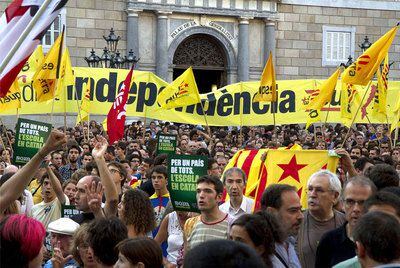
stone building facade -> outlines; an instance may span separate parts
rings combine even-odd
[[[169,82],[189,66],[194,66],[195,74],[202,92],[210,91],[212,85],[221,86],[239,81],[258,80],[270,50],[275,59],[277,79],[327,78],[341,62],[346,62],[349,55],[355,58],[362,52],[359,46],[366,35],[372,43],[397,23],[400,18],[400,2],[395,0],[378,0],[374,1],[362,0],[335,1],[323,0],[149,0],[127,0],[123,1],[95,0],[70,0],[59,21],[67,26],[66,43],[70,50],[72,65],[77,66],[85,66],[84,57],[90,55],[90,50],[94,48],[100,56],[105,45],[102,35],[107,35],[111,26],[121,38],[118,48],[123,56],[131,48],[140,59],[138,66],[140,70],[151,71]],[[394,61],[390,74],[391,79],[400,79],[400,34],[397,35],[389,54],[390,61]],[[0,12],[3,12],[9,1],[0,0]]]

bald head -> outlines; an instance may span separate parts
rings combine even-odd
[[[8,166],[4,169],[4,173],[3,173],[4,175],[8,173],[16,173],[18,171],[18,167],[14,165],[10,165]]]
[[[89,208],[86,190],[85,185],[87,185],[91,187],[93,181],[97,183],[100,182],[100,178],[96,176],[92,175],[87,175],[79,180],[76,186],[77,190],[75,196],[76,208],[81,211],[86,212],[90,212],[90,208]]]

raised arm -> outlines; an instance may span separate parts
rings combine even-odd
[[[111,174],[108,169],[106,162],[104,158],[104,153],[106,152],[108,144],[107,140],[103,136],[98,136],[97,141],[93,150],[92,154],[97,165],[101,182],[104,187],[104,192],[106,200],[104,209],[107,217],[115,216],[117,212],[117,206],[119,201],[118,196],[118,192],[116,186],[113,181]]]
[[[51,182],[52,187],[55,192],[58,199],[61,204],[65,204],[66,203],[66,199],[64,193],[62,189],[62,186],[59,180],[54,173],[52,169],[52,168],[47,165],[46,166],[46,170],[48,175]]]
[[[66,138],[65,134],[57,130],[53,130],[50,134],[46,142],[36,155],[15,174],[6,182],[0,187],[0,215],[3,214],[5,209],[22,194],[24,190],[29,183],[33,177],[36,171],[39,167],[42,161],[49,153],[58,148],[62,145],[66,143]]]

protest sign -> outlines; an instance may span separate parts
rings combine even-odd
[[[173,207],[177,211],[184,211],[199,212],[196,199],[196,181],[202,176],[207,174],[207,158],[203,156],[175,155],[170,155],[168,162],[168,188]]]
[[[161,134],[161,133],[157,135],[157,154],[164,154],[162,153],[171,154],[175,154],[176,147],[177,143],[177,136],[175,135]]]
[[[13,162],[16,164],[24,164],[30,161],[30,160],[43,146],[49,135],[52,128],[51,124],[20,118],[19,118],[17,123],[14,149]]]
[[[81,214],[81,210],[80,212],[74,205],[62,205],[61,213],[61,217],[68,218],[70,218],[75,215]]]

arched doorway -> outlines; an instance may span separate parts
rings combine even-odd
[[[225,53],[221,45],[217,39],[209,35],[203,34],[193,34],[181,42],[174,53],[173,62],[173,79],[175,79],[185,71],[189,67],[192,65],[198,88],[200,93],[206,93],[211,91],[212,87],[216,87],[219,88],[227,84],[227,76],[226,67],[227,61]]]

